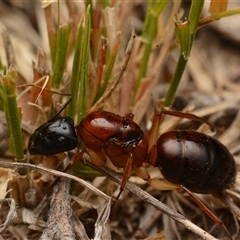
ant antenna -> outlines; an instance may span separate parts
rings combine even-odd
[[[67,101],[63,104],[59,111],[49,120],[48,121],[48,122],[53,121],[56,117],[60,116],[59,115],[66,107],[70,102],[72,100],[72,96],[70,96]]]

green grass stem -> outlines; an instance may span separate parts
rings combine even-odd
[[[78,122],[85,116],[86,110],[87,90],[88,82],[89,64],[90,44],[91,23],[90,8],[90,4],[87,8],[85,18],[85,26],[84,24],[82,43],[80,67],[79,76],[80,85],[79,98],[78,121]]]
[[[64,24],[60,26],[59,27],[57,34],[57,40],[56,53],[56,57],[53,69],[52,80],[52,86],[57,89],[59,89],[59,87],[62,81],[62,77],[64,72],[65,66],[67,49],[68,45],[68,41],[70,29],[70,25],[68,24]]]
[[[78,99],[78,94],[80,86],[80,79],[79,79],[81,67],[81,56],[82,56],[81,52],[82,46],[83,30],[83,26],[81,25],[80,25],[78,30],[78,34],[77,39],[75,46],[75,50],[73,64],[71,75],[70,85],[69,92],[71,94],[72,98],[72,100],[69,105],[67,109],[67,115],[74,119],[76,115]]]
[[[151,55],[152,45],[156,36],[157,31],[158,21],[159,14],[163,12],[168,1],[161,1],[157,0],[159,1],[149,1],[148,6],[148,12],[145,20],[143,29],[142,34],[142,39],[144,46],[144,51],[141,63],[140,68],[136,82],[134,94],[134,101],[136,96],[142,80],[146,75],[149,59],[150,53]]]
[[[4,107],[10,138],[10,140],[12,148],[13,153],[18,161],[22,161],[25,159],[24,156],[24,148],[22,132],[21,125],[21,114],[17,105],[16,96],[16,85],[15,83],[17,79],[17,73],[14,69],[10,69],[10,71],[6,75],[2,77],[1,82],[3,88],[4,98]]]
[[[204,0],[193,0],[191,6],[189,14],[188,23],[189,21],[189,26],[186,26],[190,28],[190,29],[186,31],[186,29],[182,27],[183,23],[182,22],[176,23],[176,27],[179,35],[179,34],[183,36],[184,37],[179,38],[181,51],[179,57],[175,71],[168,90],[165,96],[165,101],[164,99],[163,105],[164,107],[168,107],[172,104],[181,79],[187,63],[188,59],[195,37],[197,29],[198,29],[200,17],[201,15],[204,3]],[[182,49],[187,49],[187,52],[186,52]],[[188,37],[187,34],[191,34]],[[182,31],[183,33],[180,32]]]

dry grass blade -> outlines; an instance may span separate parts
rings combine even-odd
[[[127,182],[125,188],[127,189],[146,202],[150,204],[179,223],[184,225],[188,230],[203,238],[204,239],[209,240],[213,240],[217,239],[215,238],[204,230],[200,228],[196,225],[187,219],[182,215],[176,212],[175,212],[166,205],[159,201],[155,198],[134,184],[130,182]],[[122,180],[122,176],[111,169],[107,167],[103,167],[101,168],[94,165],[86,159],[87,164],[98,171],[119,184],[121,184]]]
[[[26,168],[34,170],[46,172],[54,175],[60,177],[64,177],[77,182],[81,185],[87,188],[95,194],[99,196],[104,198],[107,201],[111,201],[111,198],[98,189],[93,186],[87,182],[75,176],[62,172],[56,171],[58,170],[49,169],[44,167],[38,166],[31,164],[26,163],[10,162],[2,162],[1,160],[0,165],[1,167],[12,168]]]
[[[97,221],[95,223],[95,233],[94,240],[103,239],[105,239],[107,235],[108,237],[109,239],[109,232],[106,232],[107,229],[108,231],[109,223],[109,218],[111,206],[109,201],[102,209],[100,213],[99,214]]]
[[[5,198],[7,199],[1,199],[0,202],[1,205],[6,202],[9,206],[9,211],[7,215],[6,219],[4,223],[0,225],[0,231],[1,233],[3,229],[4,230],[7,225],[12,222],[12,221],[17,215],[16,208],[16,204],[15,200],[10,198]]]
[[[231,198],[229,198],[223,194],[221,193],[216,194],[217,197],[227,206],[228,206],[228,207],[239,220],[240,220],[240,209],[229,199]]]
[[[120,69],[114,78],[111,82],[109,86],[106,90],[102,96],[94,105],[91,109],[90,111],[95,111],[101,108],[103,105],[107,100],[118,85],[121,79],[129,61],[131,54],[133,46],[135,35],[134,29],[132,25],[132,30],[131,37],[128,43],[124,58],[123,63]]]

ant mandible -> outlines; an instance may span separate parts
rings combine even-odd
[[[216,139],[202,133],[189,130],[169,131],[159,136],[155,144],[149,148],[149,142],[147,136],[133,120],[133,115],[130,114],[125,117],[106,111],[95,111],[91,112],[81,120],[80,124],[74,127],[73,120],[69,117],[59,117],[59,115],[71,100],[71,97],[55,115],[47,122],[38,128],[30,138],[28,146],[30,154],[51,155],[66,151],[69,151],[77,147],[79,140],[83,141],[85,148],[73,157],[73,164],[82,158],[83,154],[87,153],[94,164],[101,166],[105,165],[107,158],[118,168],[124,168],[123,177],[116,201],[124,189],[126,182],[129,178],[133,169],[134,169],[137,175],[145,180],[152,186],[157,189],[161,189],[162,181],[155,179],[151,179],[146,169],[142,164],[147,163],[159,168],[162,174],[169,183],[165,185],[173,189],[184,189],[194,200],[218,225],[222,227],[229,237],[231,237],[229,233],[221,221],[199,200],[195,196],[192,192],[200,193],[204,194],[221,192],[234,184],[236,176],[236,165],[233,157],[226,147]],[[168,110],[161,110],[158,114],[160,119],[163,114],[200,121],[211,126],[206,120],[189,113],[185,113]]]

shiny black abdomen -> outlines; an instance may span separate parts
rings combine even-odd
[[[160,136],[157,142],[157,155],[159,167],[164,177],[172,183],[181,184],[193,192],[202,193],[209,193],[218,192],[228,188],[235,182],[236,174],[236,165],[233,157],[226,147],[222,143],[215,139],[199,132],[191,131],[172,131],[164,133]]]

